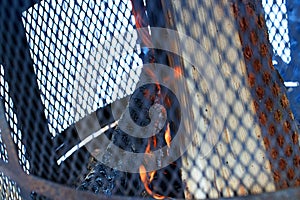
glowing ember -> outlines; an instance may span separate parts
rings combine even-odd
[[[150,178],[148,179],[147,173],[145,168],[144,165],[141,165],[139,169],[140,175],[140,177],[144,185],[145,189],[149,195],[151,195],[153,198],[158,199],[165,199],[166,197],[162,195],[156,194],[149,188],[149,185],[153,179],[155,174],[155,171],[150,172],[149,175],[150,173]]]
[[[171,139],[171,134],[169,124],[168,122],[167,127],[165,134],[165,140],[167,144],[167,145],[170,149]]]

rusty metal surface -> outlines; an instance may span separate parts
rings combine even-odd
[[[257,115],[261,128],[264,145],[267,151],[271,166],[275,183],[277,188],[284,188],[288,187],[299,186],[300,182],[300,156],[298,136],[299,134],[286,94],[286,89],[284,88],[283,81],[278,73],[274,68],[272,62],[272,54],[268,36],[267,28],[265,24],[264,16],[264,12],[260,1],[243,1],[243,3],[237,2],[233,4],[234,15],[237,21],[239,30],[239,34],[243,49],[243,54],[245,59],[249,85],[251,89],[251,93],[254,98],[252,104]]]

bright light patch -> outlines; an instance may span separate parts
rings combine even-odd
[[[279,1],[271,1],[263,0],[262,2],[265,12],[266,24],[269,31],[269,39],[273,47],[274,54],[280,56],[283,61],[288,64],[291,60],[290,42],[288,34],[288,28],[287,13],[286,2],[285,0]]]
[[[41,98],[45,108],[45,115],[49,122],[49,130],[54,135],[93,111],[133,92],[138,79],[142,62],[135,50],[136,40],[133,38],[123,41],[115,41],[114,38],[129,32],[135,32],[131,21],[131,5],[129,0],[104,0],[100,1],[78,0],[55,1],[45,0],[23,12],[23,23],[30,48],[31,56],[34,62],[34,68],[37,75],[39,88],[42,92]],[[113,96],[114,88],[120,87],[124,93]],[[112,56],[112,50],[116,55]]]

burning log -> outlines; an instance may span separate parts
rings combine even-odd
[[[151,67],[144,67],[141,75],[140,80],[148,80],[149,78],[153,80],[153,84],[143,84],[142,82],[138,85],[136,90],[129,99],[125,109],[121,111],[120,119],[118,121],[118,126],[112,130],[112,139],[104,153],[97,157],[107,165],[100,162],[95,163],[88,174],[80,185],[79,189],[84,190],[90,190],[94,192],[108,195],[117,194],[121,195],[148,196],[158,199],[162,199],[168,197],[183,197],[182,182],[181,183],[180,172],[181,160],[173,160],[167,167],[162,164],[164,155],[169,154],[168,149],[170,148],[173,135],[178,127],[178,121],[177,117],[181,114],[175,115],[173,113],[180,113],[180,105],[172,93],[165,87],[160,85],[162,77],[161,74],[156,74],[154,62],[157,57],[162,62],[166,62],[164,55],[158,56],[158,51],[150,50],[148,56]],[[143,45],[147,46],[151,46],[151,37],[148,31],[142,28],[148,26],[146,19],[145,10],[143,1],[132,1],[134,7],[133,12],[135,16],[136,23]],[[121,168],[126,171],[126,168],[127,163],[119,160],[131,160],[135,158],[127,155],[122,151],[145,154],[144,161],[138,166],[139,174],[134,174],[127,172],[123,172],[119,170]],[[152,130],[136,128],[144,133],[151,131],[154,133],[150,137],[146,138],[138,138],[128,134],[122,127],[130,131],[137,127],[135,124],[142,127],[149,124],[150,120],[153,125],[149,126],[155,128]],[[169,77],[170,81],[173,80],[173,85],[175,85],[173,78],[179,77],[182,73],[180,69],[176,69],[173,77]],[[173,186],[171,190],[166,183],[161,179],[169,179],[171,175]],[[154,160],[159,169],[152,169],[147,166]],[[118,163],[117,169],[113,169],[109,167],[114,163]],[[129,117],[133,119],[133,123],[129,123],[125,119]],[[136,187],[130,192],[123,190],[130,190],[130,186]],[[132,170],[137,166],[132,163],[131,169],[127,170]],[[115,145],[122,149],[121,151],[115,149]],[[156,5],[157,1],[150,4]],[[147,63],[146,59],[143,64]],[[165,150],[161,149],[166,146]],[[158,154],[154,154],[155,150]]]

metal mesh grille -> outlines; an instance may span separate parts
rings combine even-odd
[[[282,62],[288,63],[291,61],[290,44],[289,34],[288,29],[288,19],[286,1],[277,2],[277,3],[263,1],[262,3],[264,7],[265,12],[266,24],[268,28],[269,32],[269,39],[273,47],[274,55],[279,57],[284,61]]]
[[[7,177],[1,173],[0,184],[1,182],[1,199],[14,200],[20,200],[23,198],[20,195],[20,190],[13,181],[12,181]]]
[[[2,199],[22,199],[21,192],[31,199],[64,198],[93,198],[107,196],[116,198],[120,196],[164,198],[210,198],[239,196],[262,193],[300,185],[299,169],[300,165],[298,131],[294,116],[299,120],[297,78],[289,71],[297,72],[293,46],[295,39],[290,37],[290,21],[287,2],[247,1],[242,3],[212,0],[207,2],[191,1],[166,2],[158,0],[105,0],[101,1],[45,0],[46,1],[0,2],[0,94],[4,103],[5,118],[1,119],[0,153],[2,161],[0,166],[4,171],[0,178]],[[30,175],[29,186],[25,184],[26,176],[17,177],[18,186],[6,176],[5,165],[11,163],[16,165],[9,141],[10,134],[17,150],[17,162],[25,173]],[[135,124],[146,128],[156,116],[155,133],[158,128],[158,134],[143,138],[137,137],[149,132],[147,128],[134,129],[126,120],[126,107]],[[164,160],[173,155],[170,142],[176,143],[177,135],[184,147],[175,149],[181,154],[171,158],[166,166]],[[287,91],[283,85],[293,81],[297,86],[289,86]],[[157,27],[180,32],[164,31],[149,27]],[[155,160],[155,170],[151,170],[151,160]],[[272,61],[283,78],[284,82],[273,67]],[[13,172],[22,172],[16,167]],[[10,129],[6,129],[6,119]],[[189,149],[183,149],[190,143]],[[115,146],[122,150],[115,151]],[[107,146],[104,150],[101,145]]]
[[[71,1],[58,2],[52,1],[44,1],[39,4],[37,4],[23,13],[23,21],[30,50],[31,56],[34,62],[35,73],[36,73],[43,103],[45,107],[45,114],[49,122],[50,132],[55,135],[67,127],[87,114],[92,112],[101,107],[131,93],[134,90],[139,72],[137,69],[139,61],[139,57],[134,49],[136,40],[133,35],[126,35],[126,32],[132,32],[133,28],[131,12],[130,2],[126,1],[101,1],[100,3],[80,1],[81,2]],[[115,87],[120,87],[124,91],[123,95],[114,93]],[[122,50],[124,46],[129,47],[130,55]],[[125,41],[117,41],[120,35],[127,37]]]

